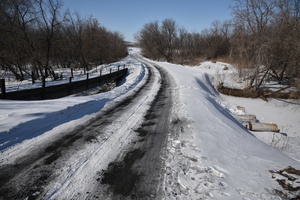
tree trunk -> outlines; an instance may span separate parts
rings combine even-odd
[[[288,62],[285,62],[285,63],[279,76],[280,80],[279,78],[279,83],[282,83],[283,82],[284,74],[288,66]]]
[[[259,83],[256,87],[258,89],[260,87],[264,80],[270,69],[271,68],[268,68],[261,79]]]

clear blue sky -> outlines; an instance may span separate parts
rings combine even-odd
[[[138,32],[147,23],[157,21],[161,22],[165,19],[171,19],[175,20],[179,27],[183,27],[192,32],[194,31],[199,32],[205,28],[209,28],[212,22],[217,20],[222,21],[232,18],[229,6],[233,3],[233,0],[62,0],[64,4],[64,8],[68,8],[72,13],[76,11],[83,17],[87,17],[92,16],[98,20],[100,24],[108,29],[107,30],[120,32],[124,36],[126,41],[134,41],[134,34]]]

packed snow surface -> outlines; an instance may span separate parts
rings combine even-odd
[[[174,101],[171,123],[181,123],[181,132],[176,137],[169,133],[170,137],[167,148],[165,183],[165,199],[281,199],[274,191],[282,189],[276,180],[276,176],[269,171],[281,170],[290,166],[299,170],[300,166],[300,139],[300,121],[299,102],[289,103],[279,100],[273,100],[266,102],[260,99],[250,99],[230,97],[218,93],[214,86],[221,79],[230,85],[234,85],[234,78],[229,78],[236,72],[233,67],[225,63],[219,63],[205,62],[197,66],[185,66],[147,60],[152,63],[167,70],[174,80]],[[131,48],[129,56],[119,63],[129,68],[129,74],[123,84],[108,92],[87,96],[71,96],[54,100],[36,101],[22,101],[0,100],[0,164],[12,162],[16,158],[25,154],[36,141],[48,142],[60,132],[81,124],[89,120],[99,112],[125,96],[143,81],[146,71],[145,67],[140,60],[136,60],[132,55],[139,55],[139,49]],[[262,132],[258,133],[251,132],[244,128],[233,115],[238,112],[235,106],[244,106],[248,114],[255,114],[260,121],[278,123],[281,133]],[[287,197],[291,198],[300,195],[294,193]],[[279,141],[274,145],[270,144],[276,139]],[[229,70],[223,71],[224,66],[228,66]]]

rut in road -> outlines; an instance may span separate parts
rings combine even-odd
[[[163,185],[164,163],[163,159],[168,135],[170,131],[170,118],[172,107],[172,101],[171,78],[163,69],[156,67],[161,76],[161,86],[156,96],[149,109],[144,117],[144,121],[140,127],[136,131],[139,137],[128,148],[127,153],[110,164],[108,169],[100,174],[102,178],[101,180],[101,184],[108,184],[113,194],[110,194],[109,198],[116,199],[146,199],[144,198],[159,199],[163,197]]]
[[[24,157],[19,158],[12,164],[0,165],[0,199],[43,199],[44,189],[50,182],[56,179],[61,169],[63,169],[69,156],[84,148],[91,143],[98,143],[101,141],[97,141],[97,136],[103,134],[101,130],[103,130],[110,124],[120,116],[124,111],[130,107],[132,102],[143,96],[146,88],[153,84],[152,70],[149,70],[147,78],[143,86],[137,89],[134,94],[126,98],[118,103],[113,107],[103,112],[86,124],[78,127],[68,133],[62,133],[62,136],[50,143],[50,142],[45,146],[40,146]]]

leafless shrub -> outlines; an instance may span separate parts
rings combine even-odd
[[[223,85],[225,80],[225,75],[221,70],[217,70],[215,76],[215,81],[218,86]]]
[[[284,136],[281,136],[283,135],[277,133],[273,133],[272,139],[270,145],[271,146],[276,149],[277,149],[282,152],[288,151],[291,147],[291,143],[290,145],[288,137]]]

